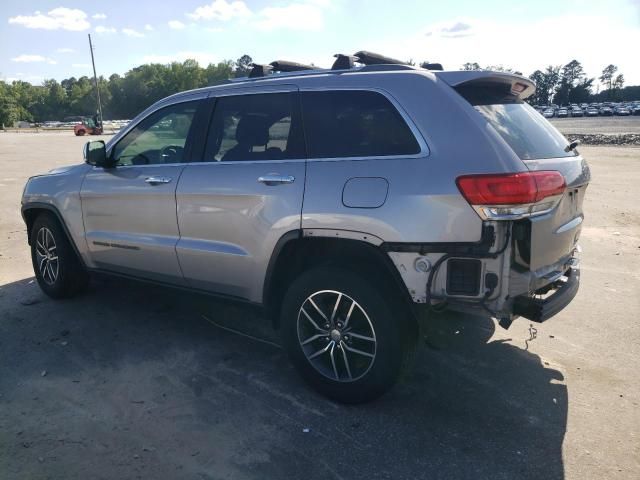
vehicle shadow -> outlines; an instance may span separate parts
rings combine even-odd
[[[8,478],[224,478],[453,479],[563,479],[562,446],[567,420],[567,389],[561,373],[535,354],[506,341],[493,340],[494,322],[481,318],[447,317],[450,334],[447,347],[439,350],[424,348],[418,352],[414,371],[391,392],[376,402],[357,406],[337,405],[314,393],[299,379],[279,347],[221,329],[227,326],[271,343],[279,340],[268,324],[250,309],[221,303],[206,297],[121,280],[93,281],[88,292],[73,300],[53,301],[42,295],[30,278],[0,287],[0,471],[8,472]]]

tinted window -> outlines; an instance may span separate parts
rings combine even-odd
[[[270,160],[304,158],[304,142],[298,115],[295,106],[296,96],[292,93],[272,93],[221,97],[217,99],[211,124],[205,154],[205,161],[231,161]]]
[[[469,84],[455,89],[480,112],[489,122],[516,154],[523,160],[562,157],[571,157],[578,154],[575,150],[566,153],[565,148],[569,143],[560,132],[543,117],[538,114],[534,109],[512,94],[510,84],[477,85]],[[566,107],[557,111],[567,112]]]
[[[185,145],[199,101],[193,101],[173,105],[163,108],[151,114],[140,122],[120,140],[113,150],[112,157],[118,160],[117,165],[138,165],[172,163],[180,163],[183,159]]]
[[[395,107],[381,93],[366,91],[323,91],[321,92],[302,92],[302,100],[305,130],[309,158],[363,157],[419,154],[420,148],[413,134]]]
[[[565,148],[569,143],[558,130],[526,103],[505,103],[503,104],[479,105],[474,107],[488,120],[491,125],[509,145],[514,152],[523,160],[563,157],[571,157],[579,154],[574,150],[566,152]]]

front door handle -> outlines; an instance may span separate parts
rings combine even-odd
[[[165,177],[157,177],[153,176],[151,177],[147,177],[145,180],[146,183],[153,185],[163,184],[167,184],[171,182],[172,180],[171,178]]]
[[[295,182],[295,177],[291,175],[267,174],[258,178],[258,182],[262,183],[266,185],[271,186],[282,184],[289,184]]]

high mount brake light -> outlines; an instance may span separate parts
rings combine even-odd
[[[555,206],[559,197],[566,190],[566,183],[562,174],[557,171],[536,171],[523,173],[466,175],[457,178],[456,182],[460,191],[465,198],[483,218],[506,219],[520,218],[531,215],[545,213]]]

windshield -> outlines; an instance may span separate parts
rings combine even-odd
[[[569,143],[558,130],[526,103],[515,102],[501,104],[479,105],[474,106],[489,122],[520,158],[524,160],[564,157],[572,157],[579,154],[574,150],[568,152],[564,150]]]

